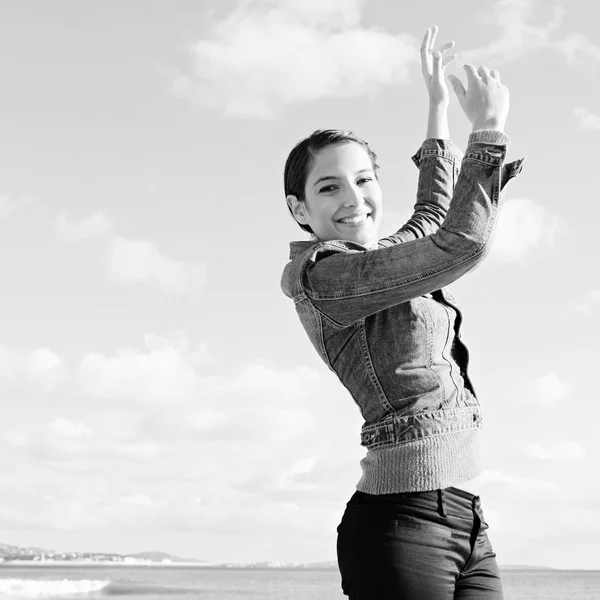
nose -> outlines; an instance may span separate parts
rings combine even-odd
[[[365,203],[364,197],[359,187],[355,185],[350,185],[348,190],[344,197],[344,206],[348,207],[352,207],[359,206]]]

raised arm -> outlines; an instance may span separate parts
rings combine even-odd
[[[426,30],[420,51],[422,72],[429,99],[426,139],[420,149],[412,158],[419,170],[419,177],[416,201],[411,218],[394,234],[379,240],[380,247],[408,241],[434,233],[442,223],[446,215],[460,168],[462,154],[450,139],[448,120],[449,92],[444,77],[445,68],[456,58],[456,54],[444,56],[447,51],[454,46],[454,42],[445,43],[435,51],[434,47],[439,28],[435,26]]]
[[[403,243],[368,251],[355,244],[335,241],[318,244],[305,258],[297,279],[303,291],[321,312],[342,325],[347,325],[381,310],[446,286],[477,266],[489,249],[492,233],[496,223],[500,193],[507,180],[519,171],[522,160],[503,166],[509,141],[502,131],[508,111],[508,90],[500,83],[498,74],[466,65],[469,87],[460,102],[475,129],[483,123],[494,126],[493,130],[476,130],[470,137],[452,201],[445,220],[434,234]]]

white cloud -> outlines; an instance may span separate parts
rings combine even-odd
[[[590,314],[594,311],[596,306],[600,303],[600,289],[598,290],[592,290],[586,294],[582,294],[580,299],[572,303],[570,309],[579,312]]]
[[[7,384],[13,380],[18,368],[17,358],[14,352],[5,346],[0,345],[0,383]]]
[[[548,447],[542,445],[538,443],[531,443],[525,449],[525,454],[529,457],[546,461],[556,461],[569,463],[574,462],[578,462],[584,460],[587,454],[586,450],[582,445],[577,442],[571,441],[556,443]]]
[[[188,292],[198,292],[206,281],[206,270],[203,264],[189,265],[163,256],[151,242],[127,239],[120,236],[115,236],[110,240],[105,255],[105,265],[111,278],[116,281],[127,284],[148,284],[182,294]]]
[[[67,368],[62,358],[47,348],[39,348],[27,353],[18,353],[8,348],[0,346],[0,384],[22,386],[32,382],[49,392],[53,390],[67,378]]]
[[[552,481],[521,476],[513,474],[508,474],[498,470],[492,469],[486,469],[477,478],[477,482],[482,484],[493,483],[498,483],[507,484],[520,491],[543,492],[557,492],[560,486],[556,481]]]
[[[576,107],[574,110],[574,114],[577,120],[577,123],[580,128],[586,130],[600,130],[600,115],[593,114],[582,107]]]
[[[92,433],[88,427],[79,422],[70,421],[60,416],[50,423],[49,429],[53,434],[70,438],[84,438],[90,436]]]
[[[226,413],[222,411],[211,409],[205,409],[207,410],[196,411],[186,415],[184,422],[186,429],[193,432],[205,432],[210,431],[217,427],[226,423],[227,419]]]
[[[39,348],[32,352],[26,359],[26,370],[31,378],[40,382],[46,389],[51,390],[57,387],[66,377],[66,367],[62,358],[47,348]]]
[[[85,468],[87,456],[93,442],[93,435],[91,430],[82,423],[57,416],[54,420],[33,432],[22,432],[22,445],[28,447],[31,454],[39,460],[65,464],[77,469]]]
[[[20,206],[21,202],[13,199],[9,196],[4,194],[0,194],[0,219],[7,217],[15,212],[18,208]]]
[[[297,440],[305,440],[313,437],[318,424],[317,416],[314,410],[308,406],[299,406],[295,407],[279,407],[265,415],[271,427],[269,428],[274,438],[286,442]]]
[[[224,18],[214,24],[212,35],[193,44],[189,49],[192,60],[191,73],[178,75],[174,84],[175,93],[190,96],[205,104],[231,115],[259,117],[269,117],[291,103],[313,101],[321,98],[348,97],[377,93],[384,86],[407,81],[409,65],[418,60],[419,41],[407,35],[392,35],[378,30],[361,27],[360,22],[364,0],[287,0],[277,2],[273,0],[246,0]]]
[[[553,408],[559,406],[561,402],[567,398],[569,394],[569,388],[556,374],[551,373],[537,379],[535,383],[535,393],[537,402],[541,405],[547,408]]]
[[[142,494],[138,494],[134,495],[121,498],[121,501],[126,504],[129,504],[135,506],[152,506],[153,502],[152,498],[146,495]]]
[[[272,369],[263,364],[258,363],[244,365],[234,377],[224,382],[221,391],[231,391],[260,392],[264,393],[277,391],[288,397],[301,397],[306,395],[307,391],[306,384],[316,383],[319,379],[319,375],[314,369],[304,366],[298,366],[291,370]]]
[[[537,24],[539,20],[533,18],[535,0],[497,0],[493,4],[493,9],[486,16],[486,20],[500,25],[501,31],[500,37],[496,39],[486,46],[462,52],[462,62],[473,62],[477,64],[489,62],[496,66],[513,61],[532,51],[548,47],[550,34],[557,29],[565,13],[564,8],[554,7],[552,19],[545,26]],[[527,21],[535,21],[535,25]]]
[[[538,7],[543,8],[544,4],[539,0],[496,0],[493,4],[493,9],[487,12],[482,27],[489,28],[497,23],[501,30],[500,36],[484,47],[475,48],[461,53],[461,61],[477,64],[489,64],[495,67],[517,60],[526,55],[539,50],[551,50],[559,52],[568,62],[573,63],[589,60],[600,64],[600,46],[596,45],[585,35],[578,33],[562,35],[557,33],[568,11],[564,7],[553,6],[551,16],[543,19],[535,13]],[[546,24],[539,24],[543,20]]]
[[[169,405],[193,400],[201,395],[198,376],[193,365],[189,361],[185,350],[167,343],[166,338],[162,346],[157,344],[155,336],[149,336],[150,346],[143,351],[126,348],[119,350],[112,356],[96,353],[90,353],[83,358],[79,367],[78,378],[85,391],[95,398],[106,398],[126,400],[143,404],[158,405]]]
[[[309,457],[305,457],[298,460],[293,464],[290,470],[292,474],[296,475],[299,474],[306,474],[311,472],[315,467],[319,459],[319,456],[311,456]]]
[[[90,217],[77,222],[69,222],[66,211],[62,211],[57,217],[55,223],[56,230],[60,237],[71,242],[76,242],[106,236],[111,234],[113,230],[113,226],[107,216],[102,212],[96,213]]]
[[[503,262],[521,262],[531,257],[533,251],[554,250],[556,236],[565,226],[563,221],[546,207],[530,199],[512,199],[504,201],[501,205],[498,220],[497,230],[493,244],[491,256]]]
[[[160,452],[160,447],[158,444],[150,442],[130,442],[128,443],[109,443],[104,446],[105,449],[113,453],[130,458],[139,459],[149,459],[156,458]]]
[[[563,39],[556,42],[556,46],[562,53],[570,63],[576,63],[586,59],[590,60],[594,63],[600,64],[600,46],[594,43],[585,35],[578,33],[566,35]]]
[[[77,242],[94,238],[105,238],[104,265],[110,278],[117,282],[129,285],[145,284],[171,291],[178,294],[199,292],[206,280],[206,267],[202,264],[188,264],[163,256],[151,242],[131,239],[116,234],[114,226],[105,214],[100,212],[78,222],[70,222],[67,217],[67,213],[62,211],[56,219],[55,225],[59,236],[71,242]]]

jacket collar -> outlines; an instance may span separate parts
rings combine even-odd
[[[292,260],[307,250],[311,247],[319,243],[318,241],[294,241],[290,243],[290,252],[289,259]]]

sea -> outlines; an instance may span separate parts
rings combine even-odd
[[[123,598],[129,600],[274,600],[345,600],[340,588],[339,572],[335,569],[304,570],[294,569],[231,569],[182,566],[102,566],[98,565],[74,566],[17,566],[0,564],[0,598],[15,600],[30,598],[79,599]],[[505,600],[600,600],[600,571],[572,571],[547,569],[502,569]]]

